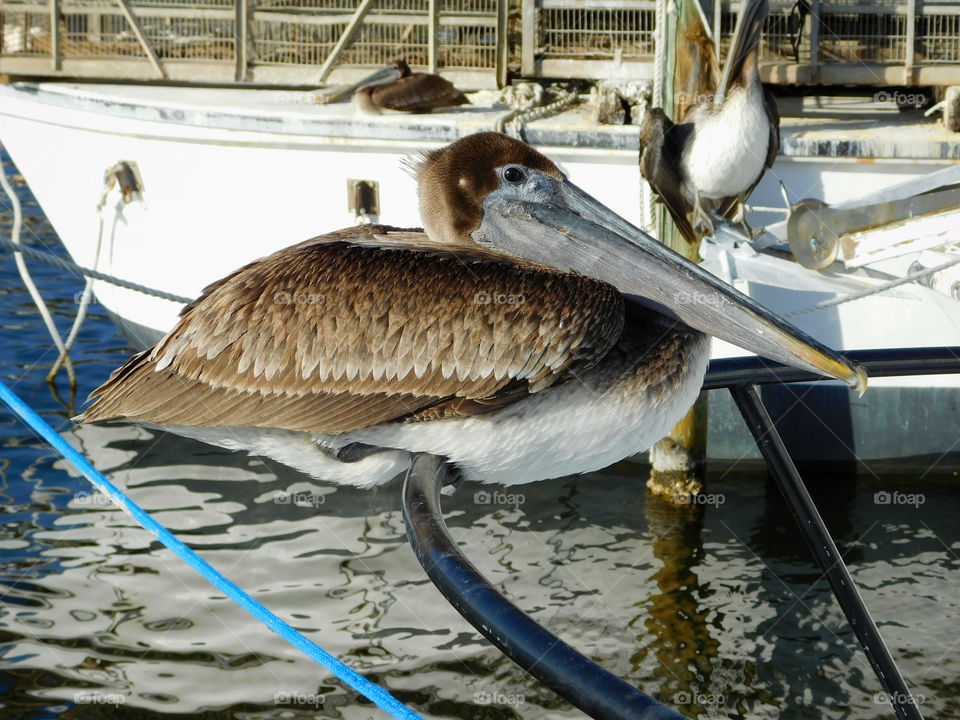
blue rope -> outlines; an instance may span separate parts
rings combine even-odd
[[[420,716],[407,708],[384,689],[368,680],[314,643],[277,616],[220,573],[149,515],[102,475],[39,416],[0,380],[0,399],[26,424],[36,432],[95,486],[136,521],[219,590],[289,643],[336,675],[342,681],[399,720],[423,720]]]

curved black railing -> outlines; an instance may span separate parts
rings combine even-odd
[[[537,624],[498,592],[463,555],[445,526],[440,505],[440,490],[447,475],[443,459],[432,455],[417,455],[404,483],[403,507],[408,537],[417,557],[438,589],[467,620],[512,660],[591,717],[614,720],[680,720],[684,717],[610,674]],[[703,389],[729,388],[808,544],[866,654],[898,718],[905,720],[922,720],[922,715],[870,614],[755,388],[758,384],[825,381],[829,379],[757,357],[713,360],[708,369]],[[942,347],[853,351],[843,354],[863,366],[871,377],[879,377],[960,373],[960,347]]]

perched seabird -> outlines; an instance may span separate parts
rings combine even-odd
[[[688,108],[681,123],[673,123],[659,108],[648,111],[641,130],[641,173],[664,202],[680,232],[690,243],[697,240],[695,229],[710,234],[715,227],[710,213],[715,210],[722,216],[742,218],[742,205],[767,169],[773,165],[779,150],[779,117],[774,96],[761,84],[758,67],[758,50],[763,23],[769,12],[768,0],[745,0],[717,92]]]
[[[457,106],[468,103],[467,97],[449,81],[437,75],[425,73],[412,73],[405,60],[398,60],[387,67],[377,71],[356,83],[319,96],[323,102],[328,103],[351,94],[358,108],[364,112],[372,114],[381,114],[385,110],[413,113],[429,112],[435,109]]]
[[[670,429],[697,397],[709,356],[709,334],[768,357],[839,378],[862,392],[866,374],[748,298],[642,232],[567,180],[554,163],[526,144],[501,134],[480,132],[424,156],[417,169],[423,231],[364,225],[326,234],[259,259],[206,288],[199,299],[183,309],[178,325],[152,348],[134,356],[95,391],[83,421],[125,419],[163,427],[222,446],[267,455],[319,478],[363,487],[384,482],[409,467],[412,452],[428,452],[448,458],[463,479],[512,484],[592,471],[647,448]]]

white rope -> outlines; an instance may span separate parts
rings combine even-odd
[[[825,301],[801,310],[782,315],[787,318],[809,313],[851,302],[882,293],[896,287],[928,277],[960,263],[960,255],[938,266],[916,271],[908,274],[902,278],[890,281],[864,291]]]
[[[523,128],[525,124],[551,116],[559,113],[578,99],[578,93],[575,91],[562,91],[565,93],[556,100],[546,105],[521,111],[514,118],[511,124],[512,135],[518,139],[522,139]]]
[[[655,8],[655,19],[656,31],[655,44],[653,92],[650,105],[655,108],[662,107],[662,87],[665,62],[666,42],[665,38],[666,30],[666,15],[665,0],[657,0]]]
[[[943,110],[946,106],[946,101],[940,101],[932,106],[924,112],[924,117],[929,117],[935,113]]]
[[[64,349],[60,354],[47,376],[48,382],[52,381],[61,366],[69,357],[69,352],[79,333],[80,328],[85,320],[92,297],[93,278],[87,277],[73,324],[66,340]],[[105,180],[100,200],[96,208],[98,216],[98,235],[93,269],[97,270],[100,260],[104,227],[103,212],[111,189],[114,183],[111,179],[112,175],[108,174]]]
[[[72,362],[66,354],[67,349],[49,311],[48,307],[40,294],[25,263],[23,249],[19,242],[22,224],[22,211],[19,199],[7,176],[5,167],[0,166],[0,184],[10,201],[13,211],[13,223],[10,243],[13,247],[15,261],[22,280],[38,310],[45,325],[54,343],[60,352],[61,356],[66,356],[63,364],[66,368],[71,388],[75,389],[77,385],[76,376]]]
[[[577,100],[579,94],[575,91],[559,91],[559,98],[546,105],[541,105],[543,98],[543,86],[536,85],[534,95],[521,106],[500,115],[495,122],[494,130],[522,140],[523,128],[528,123],[557,114]]]
[[[510,110],[497,117],[493,127],[494,131],[507,134],[516,137],[513,133],[508,133],[508,122],[512,126],[513,119],[526,110],[530,110],[540,105],[543,99],[543,87],[538,84],[532,84],[516,91],[512,87],[504,89],[505,98],[512,106]],[[529,98],[521,99],[519,90],[532,90],[532,94]]]

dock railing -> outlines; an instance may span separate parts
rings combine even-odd
[[[228,84],[319,85],[322,81],[349,82],[376,68],[403,57],[413,68],[439,72],[463,87],[489,87],[506,82],[506,3],[493,0],[232,0],[3,0],[0,4],[0,23],[3,29],[0,51],[0,73],[16,76],[63,77]]]
[[[765,82],[781,84],[856,85],[876,86],[911,85],[931,86],[960,84],[960,3],[943,0],[808,0],[809,12],[793,0],[772,0],[761,46],[761,73]],[[656,0],[522,0],[522,74],[527,77],[601,79],[608,78],[649,79],[653,76],[656,41]],[[734,32],[739,2],[710,2],[703,2],[706,22],[720,39],[721,62]]]
[[[652,79],[654,72],[657,0],[0,0],[0,74],[23,77],[61,77],[227,84],[244,83],[296,86],[352,81],[371,69],[403,57],[414,68],[438,72],[466,89],[501,86],[508,82],[508,72],[531,79]],[[761,48],[761,72],[765,82],[802,85],[923,86],[960,85],[960,2],[941,0],[772,0]],[[720,39],[721,57],[733,33],[739,2],[703,0],[705,21]]]

